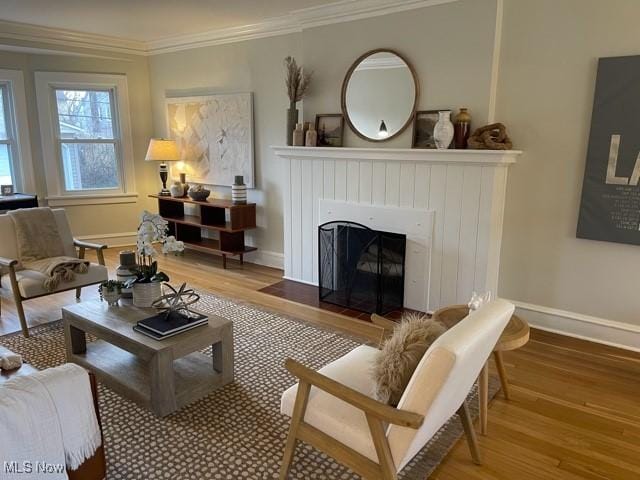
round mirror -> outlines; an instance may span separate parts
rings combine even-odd
[[[418,99],[419,87],[415,73],[408,61],[395,51],[387,49],[378,49],[366,53],[357,59],[347,73],[343,82],[341,103],[343,113],[351,129],[361,138],[371,141],[385,141],[397,136],[411,123]]]

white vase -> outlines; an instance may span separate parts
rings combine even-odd
[[[185,192],[184,186],[181,182],[175,181],[171,186],[169,190],[170,190],[171,196],[175,198],[180,198],[184,196]]]
[[[133,285],[133,304],[137,307],[148,308],[152,306],[152,303],[162,295],[162,284],[159,282],[151,282],[149,283],[137,283]]]
[[[450,119],[451,111],[440,111],[438,121],[434,127],[433,137],[437,148],[440,149],[448,149],[454,137],[454,126]]]
[[[118,302],[120,297],[120,292],[117,290],[109,290],[103,289],[101,295],[102,293],[102,296],[103,300],[107,302],[108,306],[118,306]]]

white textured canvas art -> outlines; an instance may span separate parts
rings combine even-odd
[[[245,184],[250,188],[254,188],[253,110],[252,93],[237,93],[173,98],[167,99],[168,128],[171,136],[177,142],[187,175],[187,182],[228,186],[234,184],[234,176],[243,175]]]

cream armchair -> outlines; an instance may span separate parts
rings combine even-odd
[[[474,462],[480,464],[481,460],[471,419],[465,400],[514,311],[514,305],[502,300],[494,300],[471,314],[436,340],[421,359],[396,409],[372,398],[373,384],[370,372],[374,359],[381,353],[378,349],[363,345],[316,372],[291,359],[286,360],[286,367],[300,381],[282,394],[281,411],[292,418],[280,472],[280,479],[286,479],[297,441],[301,440],[323,451],[367,479],[397,479],[397,474],[457,411],[461,419]]]
[[[25,337],[29,336],[28,327],[22,301],[74,289],[76,290],[76,298],[80,298],[82,288],[91,285],[100,283],[108,279],[108,272],[105,266],[103,251],[107,246],[75,240],[72,236],[66,214],[63,209],[53,210],[59,232],[65,248],[65,255],[72,257],[84,258],[86,249],[92,249],[97,252],[98,264],[90,263],[87,274],[78,274],[72,282],[62,282],[57,290],[50,292],[44,289],[43,285],[45,278],[42,273],[21,268],[18,258],[18,250],[13,221],[7,214],[0,215],[0,284],[2,288],[11,291],[14,299],[22,330]]]

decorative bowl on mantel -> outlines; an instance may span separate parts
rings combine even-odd
[[[189,188],[188,194],[191,199],[195,201],[205,201],[210,196],[211,191],[205,188],[200,185],[194,185]]]

